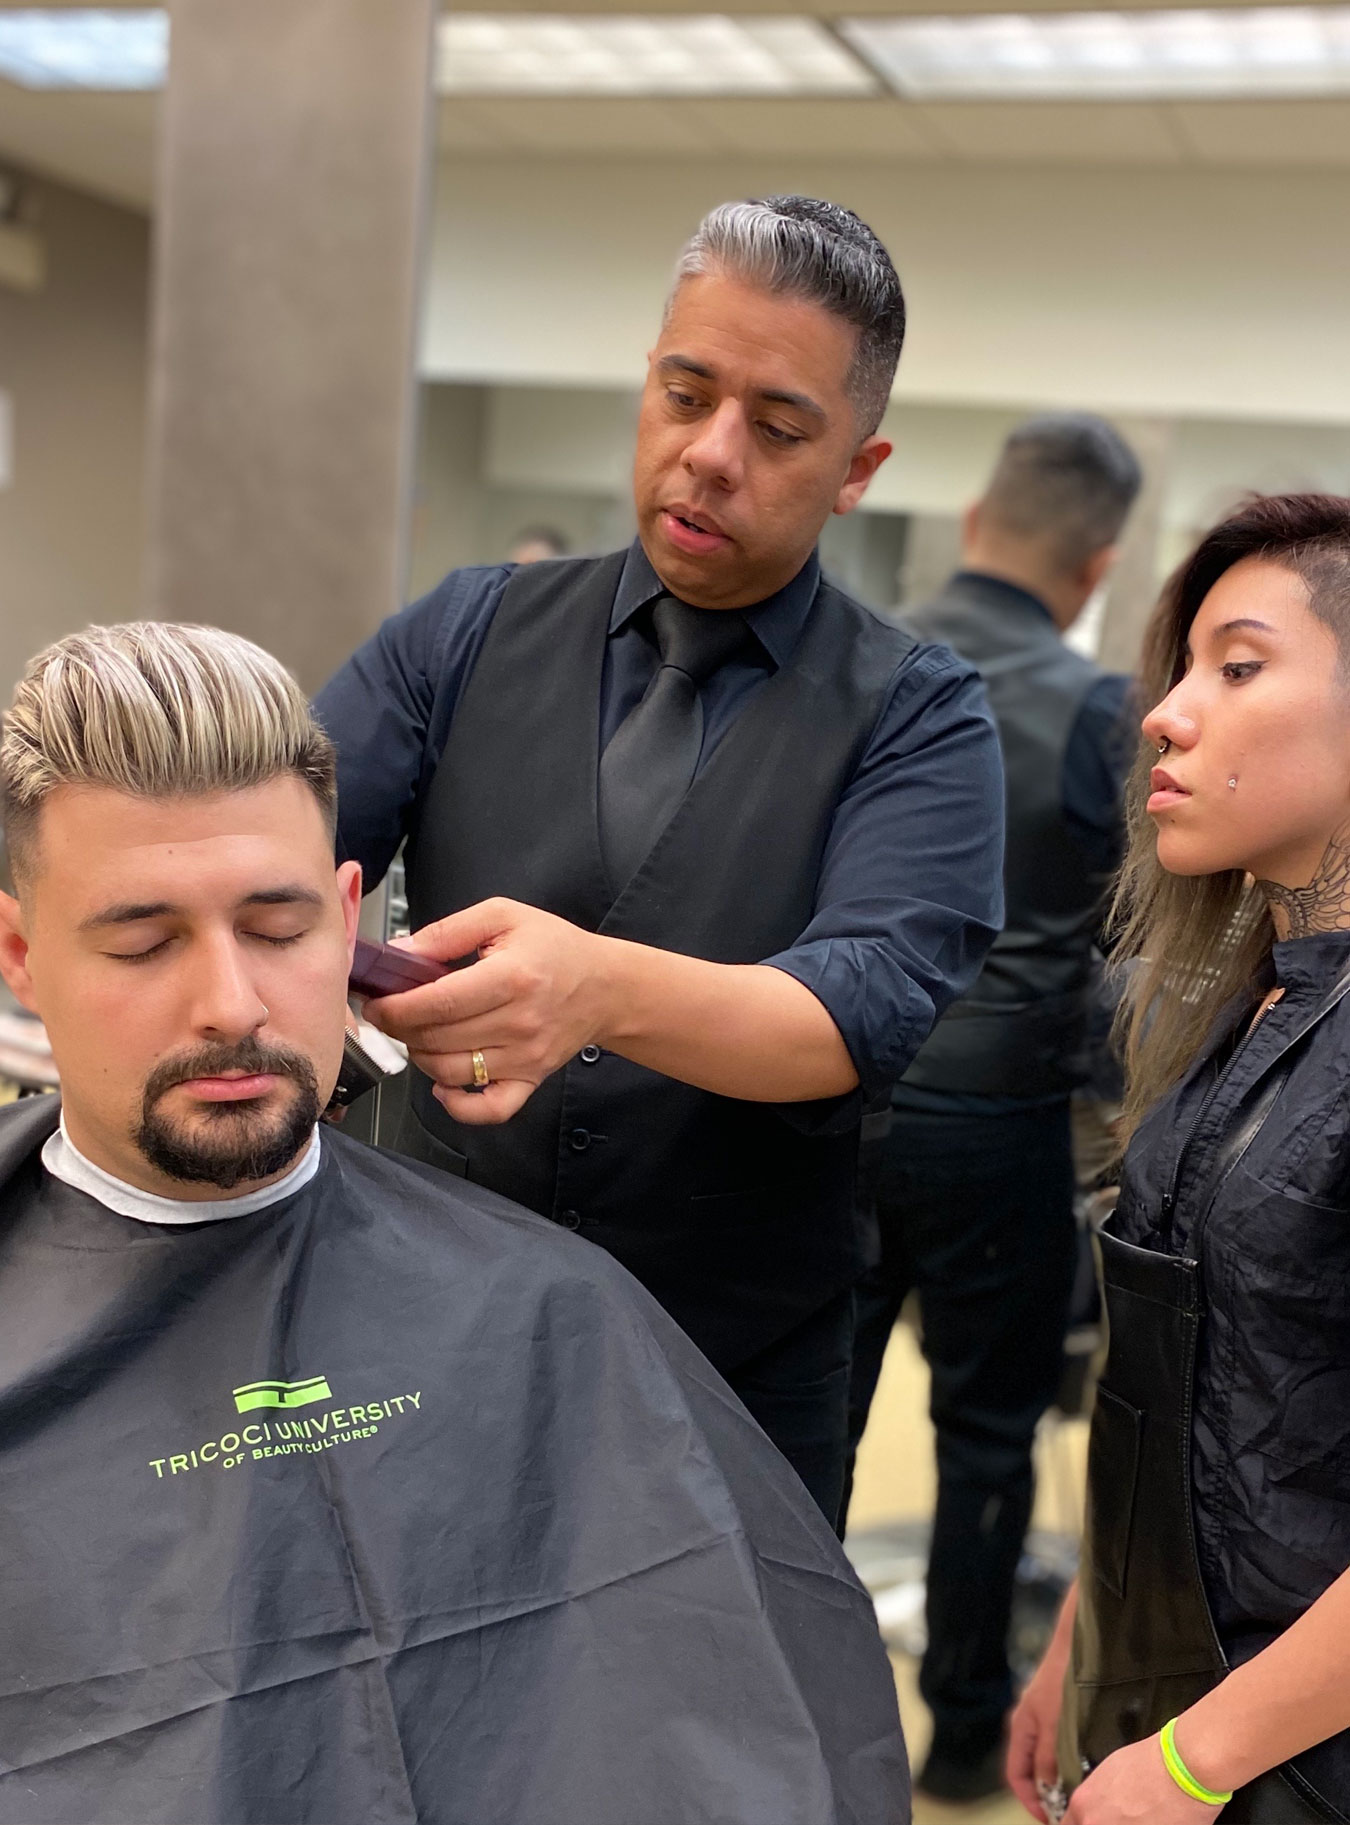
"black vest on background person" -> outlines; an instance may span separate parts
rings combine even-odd
[[[1005,925],[972,989],[945,1013],[903,1079],[916,1087],[973,1094],[1030,1098],[1071,1091],[1085,1076],[1083,1055],[1092,972],[1092,949],[1107,881],[1092,869],[1064,819],[1062,789],[1065,753],[1079,710],[1103,671],[1065,646],[1049,614],[1028,598],[991,579],[964,573],[952,579],[938,598],[905,615],[905,624],[922,638],[943,641],[979,669],[998,728],[1006,780]]]
[[[408,840],[408,899],[413,928],[498,894],[543,908],[589,930],[723,963],[755,963],[792,945],[809,922],[831,817],[873,730],[897,664],[913,643],[823,582],[791,658],[752,693],[635,875],[615,899],[602,862],[597,816],[600,685],[611,612],[626,553],[540,564],[518,570],[508,584],[455,714],[445,751]],[[517,1117],[497,1127],[458,1125],[432,1097],[428,1080],[415,1072],[399,1145],[571,1227],[619,1257],[723,1371],[732,1370],[853,1282],[864,1263],[852,1209],[858,1130],[807,1132],[777,1107],[711,1095],[590,1045],[541,1085]]]

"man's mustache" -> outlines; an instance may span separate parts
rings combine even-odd
[[[264,1045],[252,1036],[235,1044],[206,1044],[190,1053],[171,1056],[161,1061],[147,1079],[142,1100],[147,1108],[175,1085],[197,1078],[220,1076],[230,1072],[288,1077],[310,1090],[316,1090],[316,1079],[311,1061],[303,1054],[284,1047]]]

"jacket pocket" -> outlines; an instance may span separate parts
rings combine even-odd
[[[1089,1514],[1088,1529],[1094,1575],[1118,1599],[1124,1599],[1134,1507],[1136,1496],[1144,1414],[1103,1385],[1098,1386],[1091,1430],[1088,1457]]]

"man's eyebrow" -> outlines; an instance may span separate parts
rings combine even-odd
[[[91,914],[81,921],[78,929],[82,931],[135,923],[157,918],[181,914],[184,909],[177,904],[165,901],[149,902],[128,902],[111,904]],[[280,906],[299,905],[321,909],[325,903],[322,895],[313,889],[299,884],[287,884],[275,888],[262,890],[246,895],[238,904],[242,906]]]
[[[827,415],[823,407],[809,396],[791,391],[776,389],[764,389],[759,391],[758,397],[770,403],[784,404],[824,421]]]
[[[91,914],[81,921],[78,929],[82,931],[113,925],[128,924],[176,913],[183,910],[172,903],[162,902],[120,902],[105,907]]]
[[[757,389],[756,396],[766,402],[788,405],[823,421],[827,416],[824,408],[808,395],[783,389]],[[685,372],[704,380],[715,380],[717,376],[714,370],[690,357],[676,353],[660,357],[659,368]]]
[[[238,904],[246,906],[300,905],[322,910],[325,904],[323,895],[311,888],[297,884],[288,884],[274,889],[262,890],[248,895]]]

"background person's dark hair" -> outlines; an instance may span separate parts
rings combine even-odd
[[[887,405],[904,338],[906,319],[902,288],[889,254],[876,235],[855,213],[839,205],[811,197],[788,195],[721,204],[706,216],[682,252],[676,267],[676,287],[682,280],[715,270],[775,293],[811,301],[853,325],[860,332],[848,383],[864,436],[874,433]]]
[[[1116,542],[1139,492],[1143,476],[1136,455],[1115,427],[1101,417],[1081,412],[1039,414],[1016,427],[1006,441],[980,507],[985,517],[1016,537],[1047,541],[1055,563],[1065,574],[1076,573],[1099,551]]]
[[[1263,893],[1239,870],[1190,877],[1170,875],[1158,862],[1156,830],[1146,813],[1151,769],[1159,757],[1143,740],[1127,796],[1129,842],[1112,916],[1120,932],[1112,963],[1139,958],[1121,1014],[1128,1072],[1123,1128],[1127,1137],[1144,1113],[1190,1066],[1223,1004],[1247,987],[1276,937]],[[1308,592],[1310,611],[1332,629],[1340,648],[1342,673],[1350,680],[1350,497],[1307,494],[1253,497],[1207,533],[1167,583],[1144,640],[1139,701],[1150,709],[1164,698],[1184,673],[1189,632],[1206,597],[1225,572],[1247,559],[1270,560],[1300,577]]]

